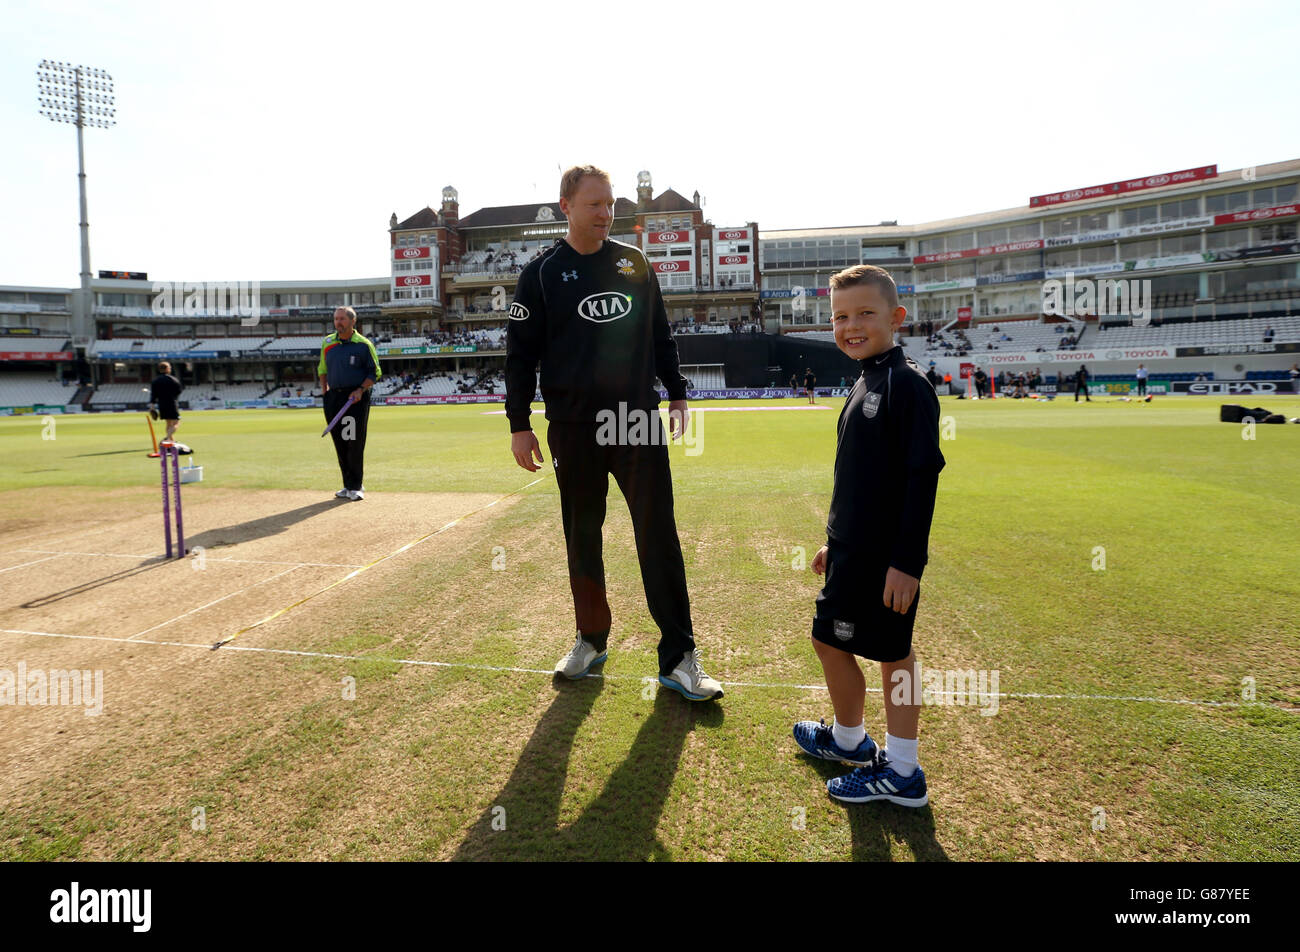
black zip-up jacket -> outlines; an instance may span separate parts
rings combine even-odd
[[[883,354],[860,361],[863,370],[847,398],[838,421],[834,484],[827,529],[829,539],[863,552],[876,552],[881,562],[919,579],[928,560],[928,538],[933,516],[939,473],[946,464],[939,447],[939,404],[935,391],[920,368],[897,346]]]
[[[506,412],[512,433],[531,429],[529,418],[537,365],[541,363],[541,389],[548,421],[594,423],[600,409],[618,412],[620,402],[631,409],[654,410],[660,403],[654,377],[659,376],[672,401],[686,399],[686,382],[680,373],[678,353],[667,319],[658,280],[639,248],[607,239],[597,253],[581,255],[562,239],[522,271],[508,316],[506,373]]]

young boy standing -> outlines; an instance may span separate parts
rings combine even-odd
[[[839,416],[833,492],[827,526],[828,541],[813,558],[812,569],[826,578],[817,600],[812,635],[834,709],[834,725],[803,720],[794,726],[795,741],[811,756],[857,765],[850,774],[827,781],[829,795],[850,804],[882,799],[914,808],[928,803],[926,781],[917,759],[920,693],[911,642],[939,474],[945,463],[939,447],[937,395],[922,371],[893,340],[906,315],[891,275],[876,266],[860,265],[837,273],[830,280],[834,338],[839,349],[863,367]],[[865,679],[857,657],[880,661],[887,728],[885,749],[879,749],[864,728]]]

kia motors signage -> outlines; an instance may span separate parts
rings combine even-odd
[[[653,268],[656,273],[664,274],[683,273],[689,273],[691,270],[691,261],[687,258],[680,259],[660,260],[653,261]]]
[[[1034,196],[1029,199],[1029,207],[1041,207],[1088,199],[1098,198],[1217,177],[1217,164],[1185,170],[1067,191]]]
[[[728,265],[743,265],[748,263],[748,255],[739,255],[731,254],[729,255],[721,255],[718,259],[719,266]]]
[[[72,360],[75,356],[70,352],[34,352],[0,351],[0,360],[23,360],[46,361]]]
[[[671,230],[669,231],[653,232],[648,234],[648,241],[653,244],[669,244],[688,243],[691,239],[691,230]]]
[[[965,258],[1017,253],[1042,249],[1044,245],[1043,239],[1032,239],[1024,241],[1005,243],[957,251],[920,255],[913,258],[913,263],[918,264],[934,263]]]
[[[394,275],[394,284],[398,287],[431,286],[432,282],[432,274],[413,274],[411,275]]]
[[[717,241],[750,240],[750,231],[747,227],[742,229],[723,229],[716,232],[715,237]]]
[[[1269,220],[1274,218],[1289,217],[1300,215],[1300,204],[1292,204],[1219,215],[1214,216],[1214,225],[1249,223]]]
[[[616,320],[629,314],[632,306],[632,296],[622,292],[606,291],[589,295],[580,302],[577,309],[580,317],[596,323],[604,323]],[[675,264],[675,262],[667,262],[664,264]]]
[[[957,307],[957,318],[959,322],[969,322],[972,317],[972,307]]]
[[[431,248],[427,246],[423,247],[394,248],[394,259],[399,260],[425,258],[431,257]]]

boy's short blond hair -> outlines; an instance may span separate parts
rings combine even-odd
[[[878,290],[892,313],[899,305],[897,288],[893,278],[887,271],[877,266],[862,264],[838,272],[830,278],[830,287],[832,291],[860,285],[866,285],[874,287]]]
[[[589,175],[596,176],[612,184],[611,176],[605,171],[592,165],[585,165],[572,167],[563,173],[560,186],[560,198],[571,201],[578,189],[582,178]]]

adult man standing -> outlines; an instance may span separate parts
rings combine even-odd
[[[1137,387],[1137,391],[1139,398],[1147,396],[1147,383],[1149,375],[1149,371],[1145,368],[1143,364],[1139,364],[1135,374]]]
[[[166,424],[165,440],[172,440],[179,425],[178,397],[184,388],[177,378],[171,374],[171,364],[163,360],[158,366],[158,376],[151,382],[150,393],[151,410],[157,411],[157,418],[161,418]]]
[[[671,474],[654,381],[657,374],[669,393],[672,436],[681,434],[689,417],[686,389],[656,276],[639,248],[608,239],[615,205],[609,174],[590,165],[571,168],[562,176],[560,206],[568,221],[568,234],[522,270],[508,316],[505,411],[511,427],[511,451],[519,466],[535,473],[544,461],[530,422],[536,367],[541,361],[541,387],[548,423],[547,439],[559,489],[577,631],[574,647],[556,666],[556,672],[574,680],[605,659],[611,624],[602,557],[602,535],[609,475],[613,474],[628,502],[649,610],[661,633],[658,649],[659,682],[695,701],[722,697],[721,685],[702,671],[695,648],[683,560],[673,512]],[[623,421],[618,427],[607,426],[611,418]]]
[[[1080,391],[1084,396],[1086,402],[1091,402],[1088,387],[1089,374],[1085,365],[1081,365],[1075,377],[1075,402],[1078,402]]]
[[[325,419],[330,422],[351,398],[353,403],[330,431],[343,480],[343,488],[334,494],[336,498],[358,501],[364,498],[363,483],[364,454],[370,401],[369,392],[381,375],[378,358],[373,344],[356,330],[357,318],[352,307],[340,307],[334,311],[335,332],[323,338],[318,374],[323,393]]]

